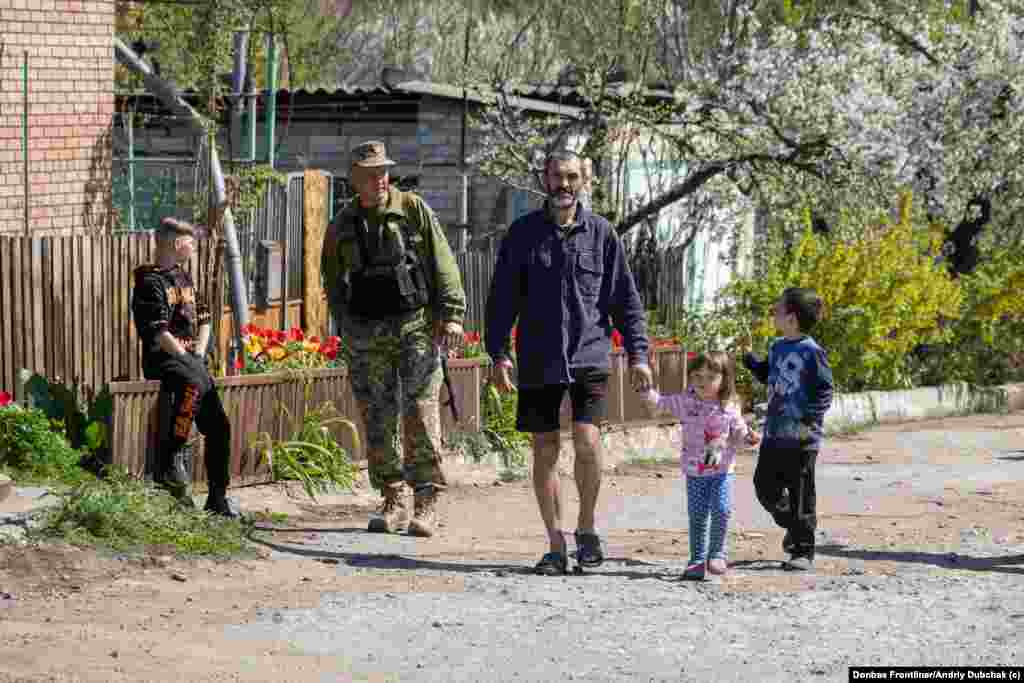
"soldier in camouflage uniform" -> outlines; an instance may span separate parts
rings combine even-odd
[[[360,405],[367,432],[370,484],[383,492],[381,513],[370,520],[369,531],[393,533],[407,523],[410,535],[432,536],[436,522],[435,502],[446,484],[441,462],[439,390],[442,382],[439,347],[452,349],[462,342],[465,296],[456,262],[438,219],[420,196],[390,187],[388,168],[393,165],[382,142],[369,141],[354,148],[351,179],[358,196],[334,219],[324,239],[322,271],[332,312],[339,325],[353,390]],[[410,522],[403,491],[407,483],[414,491],[414,515]]]
[[[143,347],[143,370],[145,378],[161,380],[161,403],[172,407],[169,415],[162,415],[154,479],[183,504],[192,506],[190,491],[191,451],[188,440],[194,421],[206,439],[205,458],[209,487],[205,510],[226,517],[238,517],[225,496],[229,483],[230,425],[204,360],[210,334],[210,313],[206,306],[197,304],[198,298],[190,274],[181,267],[193,254],[196,238],[206,235],[203,229],[173,218],[164,218],[157,230],[155,263],[141,266],[135,270],[131,305],[134,322]]]

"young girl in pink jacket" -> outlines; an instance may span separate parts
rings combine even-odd
[[[705,580],[707,572],[720,576],[727,572],[726,541],[732,506],[736,448],[741,444],[756,445],[760,437],[745,424],[735,399],[735,366],[730,356],[720,351],[699,355],[691,362],[688,374],[688,388],[686,393],[662,396],[655,388],[643,395],[645,403],[652,414],[671,414],[682,422],[681,468],[686,480],[687,504],[689,523],[690,560],[683,576],[687,580]]]

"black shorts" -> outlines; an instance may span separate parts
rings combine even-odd
[[[573,422],[597,424],[606,416],[609,372],[603,368],[586,367],[571,369],[572,383],[520,388],[518,394],[516,429],[523,432],[540,433],[558,431],[560,427],[560,410],[566,390],[568,390],[572,407]]]

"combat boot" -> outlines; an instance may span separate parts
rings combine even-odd
[[[408,510],[403,495],[404,483],[400,483],[386,485],[382,490],[383,500],[380,510],[376,515],[369,520],[368,531],[375,533],[395,533],[408,523]]]
[[[436,514],[437,490],[434,486],[430,485],[418,489],[414,496],[414,516],[409,525],[408,533],[413,536],[428,537],[433,536],[436,523]]]

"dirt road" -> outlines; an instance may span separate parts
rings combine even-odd
[[[1009,665],[1023,661],[1019,635],[1024,625],[1024,414],[978,416],[880,428],[827,443],[818,464],[820,543],[816,572],[800,576],[780,571],[781,535],[753,499],[753,454],[740,459],[729,574],[720,586],[678,582],[688,550],[682,484],[675,466],[621,465],[605,479],[600,520],[611,560],[585,577],[539,578],[527,573],[543,549],[541,526],[528,482],[496,484],[496,472],[485,467],[453,467],[458,483],[443,500],[441,536],[425,540],[363,533],[374,501],[365,488],[315,504],[285,496],[279,486],[238,490],[243,509],[287,512],[287,521],[256,533],[258,557],[227,562],[187,561],[159,554],[128,560],[70,548],[0,547],[0,681],[319,681],[352,680],[522,681],[579,680],[708,681],[759,680],[846,681],[850,665]]]

